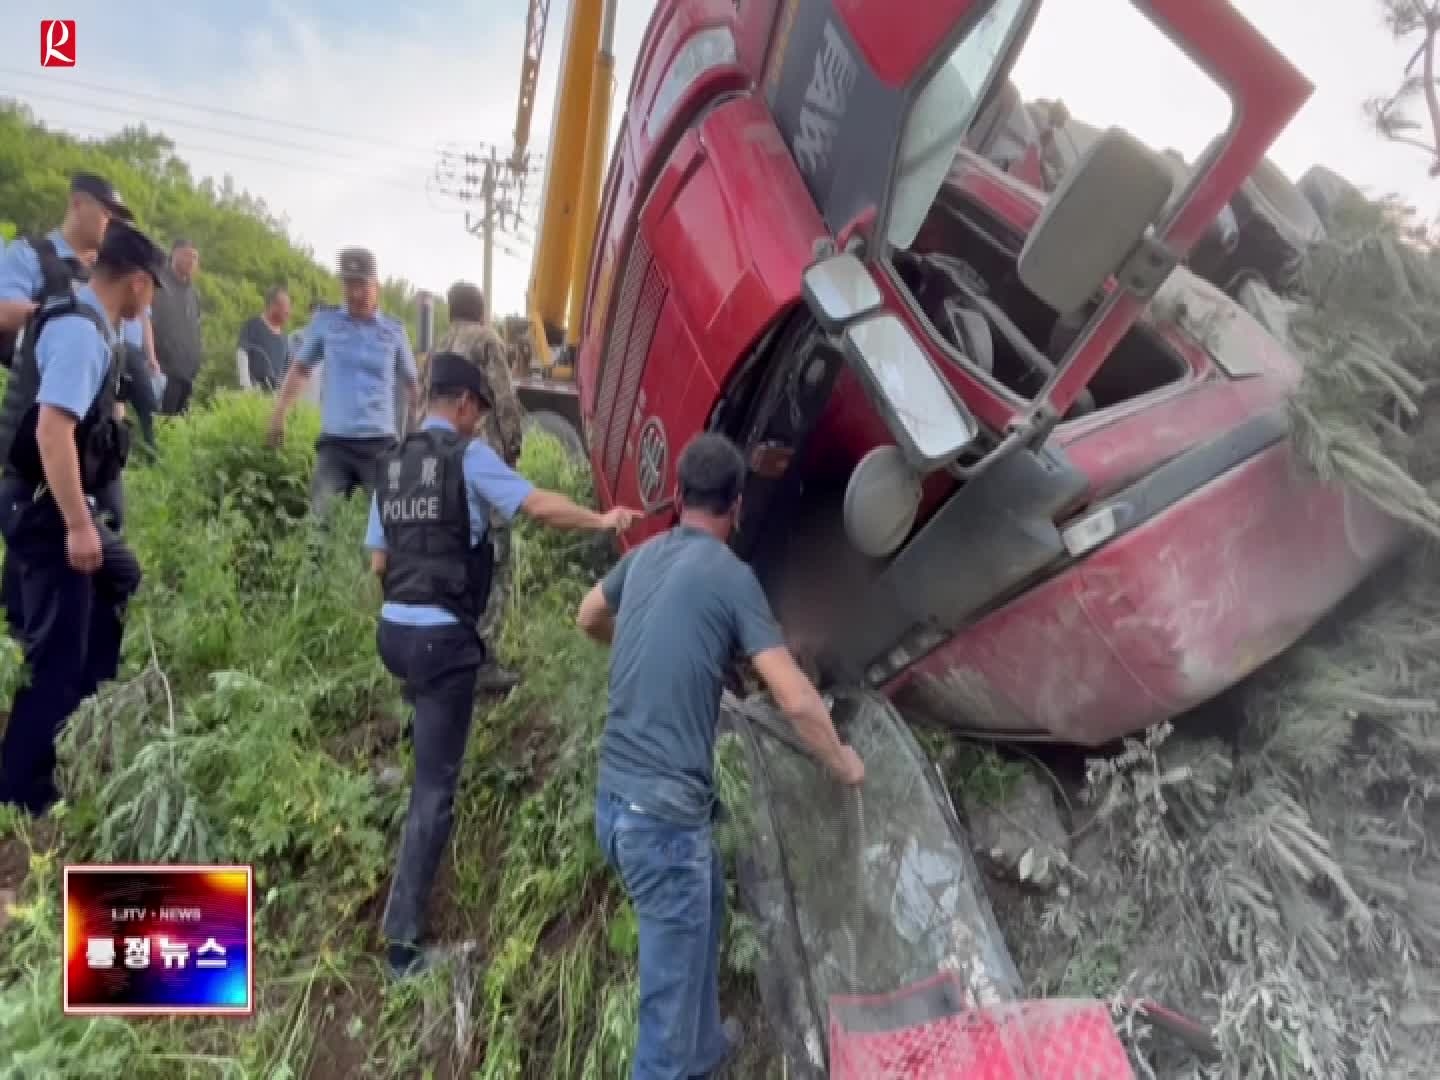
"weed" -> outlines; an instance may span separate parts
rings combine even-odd
[[[614,553],[587,535],[546,531],[522,521],[515,530],[514,598],[499,645],[525,678],[503,701],[480,703],[457,803],[451,858],[430,915],[438,931],[477,937],[478,950],[415,980],[388,985],[378,976],[377,921],[405,794],[376,784],[376,773],[391,745],[376,733],[400,727],[398,691],[375,657],[374,624],[380,598],[359,546],[365,509],[358,498],[338,506],[328,529],[318,529],[304,517],[316,416],[303,408],[278,454],[263,447],[267,405],[258,395],[220,395],[212,404],[160,425],[160,461],[128,475],[128,533],[146,570],[146,584],[132,607],[123,677],[87,703],[68,726],[60,747],[65,798],[47,843],[38,843],[12,919],[0,927],[0,1078],[129,1076],[133,1078],[359,1076],[579,1077],[618,1080],[627,1072],[637,1011],[634,915],[604,865],[593,835],[593,776],[605,701],[607,654],[575,631],[574,608]],[[238,860],[256,865],[257,1017],[249,1026],[202,1019],[151,1023],[61,1018],[57,865],[79,860]],[[539,432],[527,440],[520,468],[541,485],[589,499],[588,478],[554,441]],[[735,919],[728,951],[739,966],[754,966],[753,936]],[[24,674],[9,642],[0,651],[0,691]],[[0,815],[0,843],[25,842],[31,832],[19,818]]]

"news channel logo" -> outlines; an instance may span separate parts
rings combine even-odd
[[[254,1009],[253,874],[250,866],[72,865],[64,867],[64,1010],[67,1014],[134,1015],[153,1014],[250,1015]]]

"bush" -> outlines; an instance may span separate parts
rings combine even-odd
[[[15,917],[0,929],[0,1077],[111,1076],[121,1067],[134,1079],[224,1075],[401,1077],[442,1069],[452,1075],[621,1077],[627,1068],[635,1029],[634,924],[593,840],[593,775],[605,695],[606,655],[573,628],[574,606],[612,555],[608,542],[519,523],[514,536],[514,594],[500,652],[524,674],[524,682],[498,705],[482,701],[457,802],[452,861],[442,872],[429,917],[439,941],[475,940],[489,964],[482,974],[460,959],[429,976],[393,986],[377,977],[378,920],[406,792],[377,782],[385,766],[406,761],[396,688],[375,656],[374,625],[380,598],[360,545],[365,508],[359,498],[339,506],[327,530],[304,517],[316,421],[312,412],[296,416],[282,452],[263,447],[268,403],[256,396],[225,394],[182,419],[162,421],[158,462],[128,474],[127,530],[148,575],[130,615],[124,678],[81,708],[60,744],[66,804],[37,828],[0,817],[0,867],[6,848],[31,856]],[[257,1018],[250,1026],[221,1021],[67,1021],[60,1016],[57,865],[90,860],[234,860],[256,864]],[[588,477],[553,440],[539,433],[527,439],[520,467],[537,484],[588,499]],[[0,681],[18,669],[13,654],[0,655]]]

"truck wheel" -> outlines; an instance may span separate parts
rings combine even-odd
[[[586,458],[585,446],[577,430],[567,419],[555,412],[548,410],[538,410],[524,414],[524,431],[539,429],[559,441],[569,457],[582,460]]]
[[[1287,293],[1295,284],[1299,258],[1308,248],[1326,235],[1324,224],[1309,201],[1278,167],[1266,158],[1240,189],[1232,202],[1239,228],[1238,244],[1227,267],[1231,278],[1247,271],[1258,273],[1276,292]]]
[[[1350,200],[1365,198],[1359,189],[1337,173],[1321,165],[1314,165],[1304,174],[1296,185],[1323,222],[1328,225],[1333,223],[1337,210]]]

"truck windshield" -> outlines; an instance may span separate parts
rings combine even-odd
[[[1048,3],[1031,19],[1032,0],[998,0],[967,31],[917,96],[905,125],[886,230],[888,271],[944,358],[979,384],[971,388],[972,407],[979,413],[998,400],[1007,409],[1034,400],[1058,369],[1094,312],[1096,300],[1073,312],[1054,311],[1018,283],[1016,263],[1035,214],[1100,134],[1112,124],[1131,132],[1160,155],[1173,174],[1172,199],[1180,197],[1192,179],[1192,165],[1230,125],[1232,104],[1222,88],[1145,14],[1146,0],[1091,0],[1087,4]],[[1113,347],[1105,365],[1066,414],[1069,419],[1126,402],[1184,379],[1189,369],[1173,349],[1141,325]],[[1235,276],[1229,241],[1233,228],[1202,241],[1190,254],[1191,269],[1222,287]],[[1077,58],[1077,45],[1097,33],[1123,46],[1113,63],[1093,64]]]
[[[950,168],[956,152],[969,129],[995,73],[1002,62],[1032,0],[998,0],[963,35],[943,65],[918,96],[905,127],[899,149],[899,159],[887,235],[891,246],[909,248]]]

